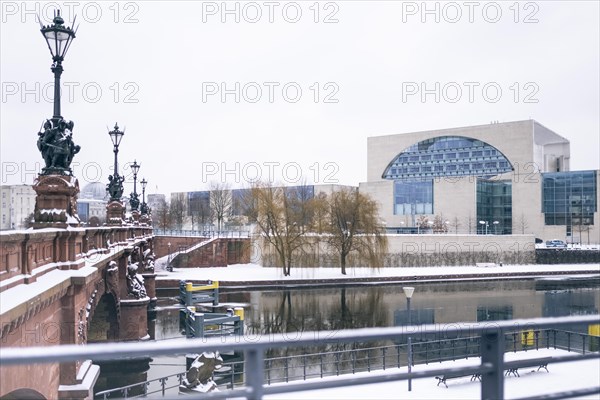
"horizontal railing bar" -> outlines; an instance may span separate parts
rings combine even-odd
[[[557,400],[562,399],[579,397],[583,396],[596,394],[600,393],[600,386],[598,387],[593,387],[555,393],[537,396],[518,398],[513,400]]]
[[[580,324],[597,324],[600,315],[587,316],[548,318],[524,320],[501,321],[490,323],[455,323],[444,325],[432,325],[380,328],[366,328],[353,330],[304,332],[298,334],[297,338],[290,339],[289,334],[276,334],[255,340],[246,336],[233,336],[214,338],[179,339],[171,341],[167,344],[158,342],[115,343],[93,344],[85,346],[71,345],[19,348],[4,348],[0,355],[0,363],[7,365],[40,362],[50,363],[86,359],[107,360],[141,356],[149,357],[153,356],[181,354],[192,352],[212,351],[218,348],[222,351],[237,350],[251,350],[297,346],[305,346],[326,343],[382,340],[413,336],[417,333],[437,333],[441,331],[445,333],[468,331],[473,334],[494,332],[528,328],[534,326],[541,328]]]
[[[280,386],[264,386],[264,394],[275,394],[308,390],[332,388],[336,387],[389,382],[399,380],[427,378],[450,373],[483,374],[494,370],[494,366],[488,363],[471,366],[466,366],[462,367],[419,371],[409,373],[405,372],[391,372],[381,375],[376,374],[363,376],[350,375],[351,377],[346,379],[326,380],[304,381],[301,383],[292,384],[288,383]]]

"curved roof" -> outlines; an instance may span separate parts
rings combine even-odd
[[[93,182],[84,186],[80,193],[80,198],[85,199],[107,200],[108,196],[105,184],[100,182]]]
[[[440,136],[433,138],[427,139],[412,145],[404,150],[389,163],[382,175],[382,179],[419,179],[431,177],[456,176],[472,175],[489,177],[514,170],[512,164],[498,149],[480,140],[462,136]]]

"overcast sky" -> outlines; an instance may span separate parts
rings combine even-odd
[[[599,48],[599,1],[475,2],[429,2],[426,10],[422,2],[370,1],[227,2],[226,10],[222,2],[169,1],[125,2],[3,2],[0,47],[2,93],[0,151],[2,166],[2,184],[32,183],[43,161],[35,143],[43,119],[53,116],[51,57],[34,14],[39,13],[45,25],[50,23],[55,5],[60,5],[69,26],[76,13],[79,30],[64,62],[62,116],[75,122],[74,141],[82,147],[72,166],[82,186],[95,179],[106,183],[112,168],[112,145],[106,130],[116,123],[127,129],[118,154],[122,167],[135,159],[142,164],[140,175],[149,181],[148,193],[205,190],[211,181],[227,180],[233,187],[243,187],[258,176],[290,184],[303,182],[354,184],[366,180],[366,137],[527,119],[533,118],[571,141],[571,170],[599,169]]]

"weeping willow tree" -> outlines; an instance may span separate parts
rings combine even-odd
[[[284,276],[289,276],[295,253],[303,246],[305,232],[309,217],[307,203],[310,199],[306,196],[294,194],[290,195],[289,191],[282,187],[274,187],[269,184],[256,184],[250,191],[251,195],[248,201],[249,219],[253,220],[258,228],[264,240],[273,247],[277,256],[278,264],[282,268]]]
[[[387,250],[387,238],[379,220],[377,203],[366,194],[359,193],[357,189],[346,188],[331,193],[328,197],[327,205],[328,221],[325,239],[332,250],[339,255],[341,273],[345,275],[348,256],[352,253],[357,253],[360,260],[364,262],[371,267],[381,267]]]

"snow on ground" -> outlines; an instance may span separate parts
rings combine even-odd
[[[345,400],[356,399],[479,399],[481,395],[481,385],[479,381],[471,382],[469,377],[451,379],[447,381],[448,389],[443,384],[437,385],[437,380],[433,377],[412,380],[412,391],[408,393],[407,380],[366,385],[345,386],[336,388],[315,390],[265,396],[265,399],[325,399],[330,400],[341,399]],[[548,373],[543,369],[537,372],[537,367],[525,368],[519,370],[520,377],[509,376],[505,378],[505,398],[509,399],[600,386],[600,359],[594,359],[575,362],[548,364]],[[538,351],[531,351],[505,354],[505,361],[509,361],[572,354],[562,350],[543,349]],[[452,361],[413,366],[413,371],[418,371],[480,364],[480,358],[471,358],[467,360]],[[395,368],[384,371],[366,372],[353,375],[360,376],[378,374],[385,374],[389,372],[407,372],[405,368]],[[599,400],[598,394],[579,398]],[[334,380],[349,377],[345,375],[338,377],[329,377],[324,379]]]
[[[226,267],[196,268],[177,268],[172,272],[164,271],[163,263],[157,264],[162,268],[157,268],[157,280],[207,280],[243,282],[248,281],[293,280],[312,279],[372,278],[387,278],[391,277],[406,278],[429,276],[446,275],[489,274],[531,272],[543,275],[550,272],[575,271],[589,270],[600,273],[600,266],[596,264],[568,264],[546,265],[510,265],[491,267],[459,266],[402,268],[382,268],[378,269],[366,268],[347,268],[347,275],[342,275],[339,268],[292,268],[290,276],[284,277],[281,268],[266,268],[256,264],[239,264]]]

